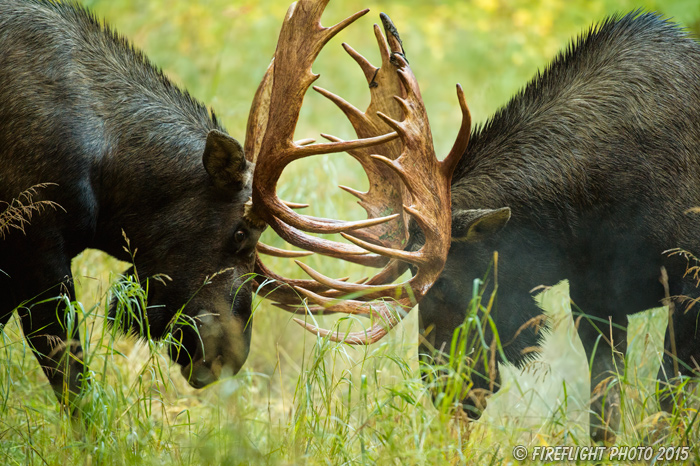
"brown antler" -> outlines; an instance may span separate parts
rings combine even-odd
[[[369,315],[378,318],[367,332],[331,335],[331,339],[351,343],[369,343],[379,340],[428,291],[442,270],[450,243],[451,214],[450,203],[450,185],[452,173],[468,142],[470,118],[462,90],[458,85],[458,94],[463,113],[462,127],[454,147],[442,163],[435,158],[427,116],[416,80],[405,59],[398,34],[386,15],[381,16],[390,43],[374,25],[382,57],[382,68],[377,68],[344,43],[345,50],[360,64],[370,86],[371,104],[364,113],[334,94],[319,88],[314,89],[337,104],[349,119],[360,139],[348,142],[324,135],[331,143],[303,145],[292,140],[304,94],[318,76],[311,73],[311,65],[325,43],[339,31],[367,12],[362,11],[330,28],[320,26],[320,17],[329,0],[302,0],[291,6],[283,24],[275,56],[257,92],[249,120],[246,147],[247,157],[256,163],[253,185],[253,211],[287,241],[303,249],[360,263],[386,267],[368,282],[353,283],[329,278],[298,262],[313,280],[289,280],[273,277],[292,285],[298,292],[327,311]],[[362,164],[371,183],[367,194],[344,188],[358,197],[369,218],[358,222],[345,222],[298,215],[276,196],[275,189],[284,166],[305,156],[347,151]],[[405,251],[409,218],[413,218],[423,232],[425,243],[418,251]],[[306,235],[303,231],[315,233],[340,233],[355,246]],[[391,284],[406,268],[408,263],[416,267],[416,274],[405,283]],[[285,307],[295,303],[294,294],[290,289],[274,297]],[[325,335],[331,333],[295,319],[309,330]],[[353,300],[339,299],[349,292],[360,296]],[[268,272],[258,259],[258,270]]]
[[[298,144],[292,140],[305,93],[318,76],[312,73],[311,66],[323,46],[341,30],[369,11],[364,10],[329,28],[321,27],[320,18],[328,0],[314,2],[301,0],[291,6],[283,24],[273,62],[270,67],[271,77],[266,76],[262,82],[271,81],[266,128],[260,139],[258,152],[253,151],[250,157],[256,164],[252,198],[256,213],[290,243],[306,246],[322,244],[321,249],[334,254],[340,250],[348,254],[367,254],[362,250],[340,243],[319,242],[318,238],[303,234],[300,230],[316,233],[338,233],[390,221],[394,216],[351,222],[314,218],[297,214],[276,196],[275,188],[283,169],[293,161],[309,156],[339,152],[375,145],[396,138],[397,134],[391,133],[362,140],[305,145]],[[257,122],[265,119],[259,117],[261,108],[257,110],[251,120]]]

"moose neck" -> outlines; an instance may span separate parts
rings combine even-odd
[[[152,245],[165,233],[158,227],[165,222],[164,217],[177,214],[171,211],[174,201],[210,183],[201,161],[208,132],[213,129],[224,130],[204,106],[176,87],[148,64],[140,63],[145,74],[138,77],[148,84],[134,82],[130,76],[114,82],[108,93],[96,86],[95,93],[104,93],[98,100],[110,106],[112,110],[103,112],[100,140],[101,157],[94,160],[98,167],[94,172],[93,183],[98,199],[97,237],[100,243],[92,245],[123,260],[131,260],[124,250],[125,243],[124,234],[137,246],[147,237]]]

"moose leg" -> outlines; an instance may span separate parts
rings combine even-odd
[[[20,317],[24,334],[38,361],[49,381],[59,401],[66,406],[73,408],[73,402],[80,391],[82,379],[85,368],[82,358],[82,351],[76,319],[76,314],[70,305],[75,295],[74,288],[70,278],[61,284],[60,295],[50,298],[44,298],[51,293],[42,293],[42,297],[38,298],[38,302],[21,306],[17,310]]]
[[[617,372],[624,370],[624,355],[626,347],[626,335],[623,330],[614,328],[611,331],[610,326],[604,327],[598,323],[587,322],[582,319],[579,325],[579,334],[588,358],[591,369],[591,397],[590,430],[592,439],[597,442],[612,443],[615,438],[615,431],[619,428],[620,418],[620,390]]]
[[[673,313],[666,331],[664,346],[664,353],[661,366],[658,375],[658,379],[662,386],[662,393],[660,399],[660,407],[666,411],[671,412],[675,406],[681,404],[678,391],[674,387],[682,380],[680,378],[700,374],[700,311],[696,305],[692,305],[692,300],[697,299],[698,289],[692,284],[685,284],[683,291],[683,298],[675,302]]]

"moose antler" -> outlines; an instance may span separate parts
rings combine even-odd
[[[426,294],[442,270],[450,244],[451,215],[450,188],[452,174],[469,140],[470,118],[461,87],[457,87],[463,120],[459,135],[449,155],[441,163],[435,157],[429,123],[416,80],[406,60],[398,33],[387,16],[381,15],[389,42],[374,25],[382,59],[382,68],[376,68],[346,44],[345,49],[361,67],[370,86],[371,102],[366,112],[360,111],[339,97],[321,88],[313,88],[334,102],[348,117],[359,139],[347,142],[324,134],[331,142],[320,144],[295,143],[292,139],[305,93],[318,76],[311,73],[311,66],[323,46],[338,32],[368,11],[360,11],[330,28],[321,27],[320,18],[329,0],[301,0],[291,6],[284,21],[274,58],[256,94],[248,125],[245,154],[255,165],[251,214],[266,222],[286,241],[305,250],[364,264],[385,268],[367,282],[355,283],[332,279],[297,261],[313,280],[288,280],[275,275],[325,311],[369,315],[378,318],[367,332],[329,335],[332,340],[358,344],[373,343],[383,336]],[[371,185],[367,194],[344,188],[359,198],[369,217],[363,221],[345,222],[296,214],[275,193],[276,185],[285,166],[301,157],[347,151],[360,162],[367,173]],[[418,251],[407,251],[408,222],[412,218],[421,229],[426,241]],[[333,242],[303,233],[338,233],[355,245]],[[287,309],[294,310],[295,294],[287,291],[273,297]],[[414,277],[404,283],[391,284],[411,264],[415,269]],[[325,336],[331,332],[294,319],[309,330]],[[340,299],[349,292],[360,296],[352,300]],[[258,257],[258,271],[268,272]]]

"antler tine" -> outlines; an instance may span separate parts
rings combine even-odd
[[[356,345],[368,345],[377,342],[387,334],[389,329],[381,325],[375,324],[365,332],[349,332],[342,335],[339,331],[331,334],[331,331],[315,326],[297,318],[293,318],[295,322],[310,332],[324,338],[330,335],[329,339],[335,342],[339,342]]]
[[[313,86],[314,90],[330,100],[338,106],[342,110],[353,126],[362,124],[365,117],[364,113],[339,96],[318,86]]]
[[[400,249],[387,248],[382,246],[372,244],[343,233],[341,235],[353,243],[363,248],[376,254],[407,262],[413,265],[420,266],[427,265],[431,259],[425,257],[419,252],[413,252]]]
[[[349,283],[328,277],[318,272],[309,266],[299,261],[295,261],[307,274],[317,282],[330,288],[338,291],[346,295],[350,293],[356,293],[363,297],[363,301],[368,300],[386,297],[386,291],[394,290],[401,287],[393,284],[370,285],[353,283]],[[323,294],[324,297],[334,297],[331,295]],[[337,293],[335,297],[343,297]]]
[[[374,303],[358,303],[350,302],[348,309],[338,310],[334,310],[331,312],[340,312],[348,314],[367,314],[376,320],[369,329],[363,331],[342,333],[338,331],[334,332],[315,326],[295,317],[294,321],[311,332],[316,334],[322,338],[328,336],[331,341],[340,342],[356,345],[365,345],[374,343],[378,341],[386,335],[390,329],[397,325],[405,316],[410,309],[406,309],[403,305],[397,303],[395,307],[386,302]]]
[[[459,130],[458,135],[452,148],[443,161],[443,171],[451,177],[461,157],[466,151],[470,139],[471,123],[471,116],[461,84],[456,85],[458,99],[462,115],[462,122]]]
[[[329,315],[334,314],[334,312],[325,310],[321,307],[315,306],[307,306],[303,304],[293,305],[289,305],[283,304],[273,303],[273,305],[281,309],[294,314],[300,314],[323,315]]]
[[[298,230],[288,225],[273,218],[270,225],[278,234],[280,237],[289,243],[308,251],[320,253],[329,257],[339,258],[344,260],[350,262],[373,267],[383,267],[389,260],[385,257],[369,254],[363,249],[349,244],[332,241],[317,237],[304,234]]]
[[[313,252],[307,251],[291,251],[278,248],[260,242],[256,245],[256,250],[258,253],[267,255],[275,257],[290,258],[295,258],[307,256],[313,254]]]
[[[363,56],[346,43],[341,44],[345,50],[357,63],[360,67],[364,74],[368,84],[372,82],[379,69],[373,65]]]

